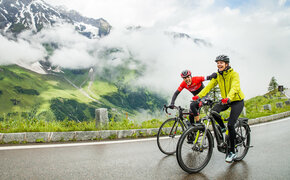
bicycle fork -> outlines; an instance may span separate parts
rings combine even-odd
[[[207,133],[207,132],[210,122],[208,121],[206,125],[206,127],[203,134],[202,135],[201,140],[198,144],[198,140],[200,137],[200,133],[201,131],[199,130],[197,131],[195,139],[194,144],[197,145],[198,149],[199,147],[199,151],[203,151],[204,146],[203,148],[203,142]]]
[[[176,134],[178,130],[179,120],[176,120],[173,125],[170,131],[169,137],[174,137]]]

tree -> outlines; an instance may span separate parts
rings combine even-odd
[[[269,84],[268,91],[270,92],[277,89],[278,85],[277,81],[274,76],[271,78],[271,80]]]

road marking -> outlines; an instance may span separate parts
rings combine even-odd
[[[98,145],[115,144],[129,143],[136,142],[147,141],[151,141],[156,140],[156,137],[152,138],[148,138],[131,140],[124,140],[108,141],[92,142],[82,143],[78,143],[60,144],[54,144],[36,145],[28,145],[14,146],[10,146],[0,147],[0,151],[3,150],[10,150],[27,149],[45,148],[66,147],[72,147],[81,146]]]
[[[156,139],[156,137],[152,137],[154,138],[148,138],[129,140],[125,140],[107,141],[94,142],[78,143],[59,144],[54,144],[36,145],[32,145],[8,146],[0,147],[0,151],[7,150],[11,150],[30,149],[51,148],[62,147],[73,147],[82,146],[97,145],[116,144],[129,143],[136,142],[151,141],[155,141]],[[251,125],[251,127],[258,127],[271,124],[278,123],[289,120],[290,118],[290,117],[288,117],[283,119],[259,124]],[[166,139],[166,137],[161,138],[164,139]]]
[[[27,149],[45,148],[68,147],[85,146],[94,145],[98,145],[115,144],[129,143],[136,142],[151,141],[155,141],[156,139],[156,137],[152,138],[147,138],[131,140],[125,140],[107,141],[93,142],[81,143],[77,143],[59,144],[54,144],[36,145],[30,145],[10,146],[0,147],[0,151],[3,150],[10,150]],[[159,139],[166,139],[169,137],[163,137]]]
[[[278,123],[289,120],[290,118],[290,117],[286,117],[286,118],[278,120],[276,120],[268,122],[260,123],[261,124],[250,125],[250,127],[258,127],[266,125]]]

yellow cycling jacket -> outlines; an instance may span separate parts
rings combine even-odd
[[[207,95],[211,89],[215,87],[218,83],[221,93],[221,97],[224,98],[229,98],[231,102],[235,101],[239,101],[244,99],[245,97],[242,91],[241,92],[240,83],[239,74],[232,69],[233,68],[231,68],[226,71],[224,71],[222,75],[219,73],[217,73],[217,78],[213,78],[209,83],[198,95],[201,98]]]

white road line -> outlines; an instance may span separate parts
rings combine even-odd
[[[152,138],[137,139],[133,140],[126,140],[110,141],[92,142],[82,143],[78,143],[60,144],[54,144],[36,145],[32,145],[14,146],[10,146],[0,147],[0,151],[3,150],[10,150],[27,149],[43,148],[47,148],[64,147],[69,147],[82,146],[97,145],[114,144],[130,143],[135,142],[147,141],[151,141],[156,140],[156,137]]]
[[[11,150],[28,149],[32,149],[47,148],[66,147],[88,146],[91,145],[98,145],[115,144],[130,143],[135,142],[152,141],[156,141],[156,137],[152,137],[154,138],[148,138],[129,140],[125,140],[109,141],[91,142],[81,143],[77,143],[59,144],[53,144],[35,145],[30,145],[12,146],[8,146],[0,147],[0,151],[5,150]],[[252,125],[250,126],[253,127],[258,127],[266,125],[278,123],[289,120],[290,118],[290,117],[284,119],[272,121],[270,122]],[[167,137],[165,137],[161,139],[165,139]]]
[[[259,124],[251,125],[251,127],[257,127],[271,124],[279,123],[285,121],[290,120],[290,117],[286,117],[286,118],[278,120],[276,120],[272,121]]]

